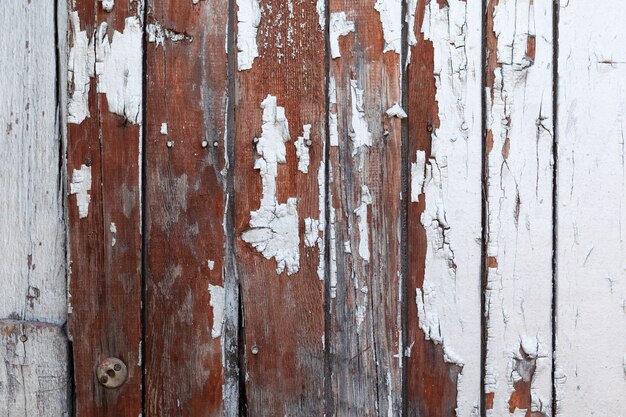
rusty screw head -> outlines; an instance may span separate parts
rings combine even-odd
[[[98,380],[104,387],[112,389],[120,387],[126,382],[128,375],[128,371],[126,365],[118,358],[111,357],[102,360],[98,365],[96,369],[96,375]]]

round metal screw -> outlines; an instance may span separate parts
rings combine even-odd
[[[111,357],[102,360],[97,366],[96,371],[97,380],[106,388],[112,389],[122,386],[126,381],[128,377],[128,370],[125,364],[119,358]]]

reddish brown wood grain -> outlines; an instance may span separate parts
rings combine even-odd
[[[211,335],[217,317],[213,305],[223,303],[218,293],[209,291],[209,285],[223,287],[225,244],[223,223],[225,203],[225,116],[227,109],[227,57],[225,46],[228,5],[227,0],[203,1],[197,3],[172,1],[148,1],[147,26],[160,28],[163,34],[162,44],[150,41],[146,48],[147,76],[146,107],[146,250],[146,359],[145,416],[223,416],[223,391],[224,373],[222,363],[222,335]]]
[[[460,369],[456,366],[445,363],[442,346],[425,339],[424,333],[419,326],[417,307],[415,301],[415,288],[423,288],[427,244],[426,233],[419,219],[425,208],[425,200],[422,195],[417,203],[408,203],[408,250],[407,303],[408,307],[407,324],[408,345],[412,346],[411,355],[407,359],[407,391],[406,395],[407,415],[411,417],[454,417],[457,398],[457,380]],[[414,29],[417,39],[417,44],[411,47],[411,61],[406,70],[408,97],[407,109],[408,119],[408,155],[415,155],[416,150],[423,150],[429,160],[431,149],[431,134],[439,126],[438,105],[435,97],[436,91],[434,73],[434,52],[432,42],[425,39],[421,29],[427,4],[419,3],[416,12]]]
[[[401,103],[401,57],[394,51],[383,52],[385,43],[380,15],[372,3],[367,6],[346,0],[330,0],[330,13],[345,12],[347,20],[354,22],[355,31],[339,38],[341,56],[331,60],[330,73],[336,84],[336,105],[331,105],[331,112],[337,112],[339,145],[330,147],[331,187],[331,203],[335,210],[334,238],[336,243],[336,286],[331,276],[331,293],[337,295],[330,300],[330,338],[333,400],[332,411],[335,416],[359,416],[400,415],[402,407],[402,385],[401,364],[402,358],[400,286],[401,256],[401,155],[402,143],[400,118],[386,116],[385,111],[396,103]],[[363,90],[363,108],[373,145],[355,148],[353,141],[354,97],[351,91],[351,80],[356,80],[359,89]],[[360,207],[364,185],[369,191],[371,202],[367,207],[367,237],[361,235],[359,228],[360,217],[355,210]],[[367,239],[369,258],[361,256],[359,246],[361,239]],[[402,19],[399,7],[397,19]]]
[[[137,416],[141,411],[141,375],[140,352],[141,330],[141,260],[139,160],[140,142],[140,127],[109,111],[105,95],[96,93],[96,82],[92,77],[89,98],[90,115],[80,124],[68,124],[67,166],[70,181],[73,169],[80,169],[82,164],[90,166],[92,175],[91,200],[87,217],[80,219],[74,195],[70,196],[68,204],[69,253],[71,261],[69,332],[73,341],[75,398],[76,416]],[[81,21],[81,27],[91,36],[96,26],[103,22],[108,24],[108,36],[114,30],[123,31],[125,17],[137,15],[138,2],[119,0],[111,13],[102,11],[101,3],[93,0],[76,0],[75,7]],[[100,360],[111,356],[121,358],[128,366],[129,378],[121,388],[112,390],[103,388],[95,379],[95,367]],[[116,224],[116,245],[112,245],[111,222]]]
[[[319,218],[317,171],[323,156],[323,142],[325,137],[324,60],[324,36],[320,28],[314,0],[287,2],[280,0],[262,0],[262,13],[257,38],[260,56],[254,60],[252,69],[238,72],[236,76],[235,121],[235,228],[237,236],[237,256],[243,317],[242,373],[245,377],[245,393],[241,394],[249,416],[322,416],[324,412],[324,352],[323,348],[324,318],[323,282],[317,276],[318,257],[317,248],[304,248],[304,221],[306,217]],[[276,259],[265,259],[262,254],[241,239],[241,234],[249,228],[250,212],[259,209],[262,192],[262,181],[258,170],[254,169],[254,161],[258,158],[253,139],[261,136],[262,116],[261,103],[270,94],[277,97],[277,105],[285,108],[291,140],[286,143],[286,164],[278,164],[276,199],[281,203],[292,197],[297,197],[300,259],[299,272],[288,276],[286,272],[278,275]],[[299,173],[294,142],[302,134],[303,124],[312,124],[309,174]]]

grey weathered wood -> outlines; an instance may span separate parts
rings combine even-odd
[[[70,411],[68,392],[69,371],[68,344],[62,324],[66,321],[65,238],[61,159],[61,131],[58,123],[57,68],[56,46],[63,50],[64,41],[55,37],[57,15],[67,17],[64,7],[56,9],[54,1],[36,2],[20,0],[3,1],[0,10],[0,27],[7,28],[0,43],[0,67],[3,73],[0,88],[0,198],[0,361],[0,416],[68,416]]]
[[[0,417],[31,416],[45,416],[54,417],[69,416],[68,391],[69,376],[68,367],[68,344],[64,330],[58,325],[46,323],[9,320],[0,320]]]

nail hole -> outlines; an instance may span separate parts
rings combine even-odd
[[[111,369],[110,368],[107,372],[108,376],[113,377],[115,376],[115,371]]]

